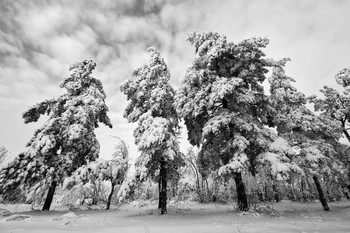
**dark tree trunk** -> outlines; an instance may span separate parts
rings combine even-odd
[[[160,166],[159,185],[159,203],[158,207],[160,210],[160,215],[167,214],[167,174],[166,165],[166,161],[162,160],[164,161],[161,161]]]
[[[49,211],[53,198],[57,184],[57,182],[55,181],[53,181],[48,191],[46,199],[44,205],[42,209],[42,211]]]
[[[110,208],[110,206],[112,198],[114,191],[115,185],[112,181],[111,183],[111,191],[108,197],[107,205],[106,209],[109,210]]]
[[[305,188],[305,182],[303,178],[301,178],[301,195],[302,201],[306,201],[307,198],[304,196],[305,190],[304,192]]]
[[[280,203],[280,195],[276,184],[273,184],[272,187],[274,194],[275,201],[278,203],[279,201]]]
[[[345,184],[343,188],[344,188],[343,191],[345,196],[349,201],[350,199],[350,185]],[[344,190],[347,189],[349,190]]]
[[[313,176],[313,179],[315,183],[319,196],[319,198],[324,210],[326,211],[330,210],[325,197],[321,186],[317,176]]]
[[[269,201],[269,202],[273,201],[273,191],[270,190],[272,190],[272,186],[271,188],[270,184],[265,183],[264,186],[265,184],[264,189],[264,193],[265,197],[264,199],[265,201]]]
[[[241,174],[242,173],[235,172],[234,174],[234,178],[235,180],[237,193],[238,205],[238,210],[241,211],[247,211],[248,209],[248,205],[247,198],[245,190],[245,188]]]
[[[174,185],[172,189],[173,193],[173,197],[176,197],[176,189]]]
[[[345,130],[345,126],[344,124],[343,129],[344,127],[343,132],[348,141],[350,142],[350,136],[346,129]]]
[[[306,186],[305,181],[303,177],[301,177],[301,192],[303,193],[306,188],[304,187]]]
[[[344,192],[344,194],[346,198],[346,199],[350,200],[350,197],[348,193],[346,192]]]
[[[160,199],[161,195],[161,175],[159,175],[158,184],[159,199],[158,204],[158,209],[161,209],[161,197]]]

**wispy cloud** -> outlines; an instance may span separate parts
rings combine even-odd
[[[287,67],[288,74],[296,78],[298,88],[308,94],[315,93],[324,85],[333,85],[333,75],[343,67],[349,66],[350,48],[347,43],[350,39],[349,1],[325,1],[301,0],[297,1],[275,0],[241,0],[237,1],[225,0],[210,0],[206,1],[196,0],[110,0],[98,1],[89,0],[71,1],[67,0],[57,1],[13,1],[5,0],[0,2],[0,104],[1,108],[0,121],[0,144],[5,146],[14,153],[21,152],[38,124],[24,125],[20,115],[30,106],[44,99],[58,97],[62,92],[58,85],[68,73],[68,66],[73,62],[91,58],[97,62],[97,69],[93,75],[102,81],[107,95],[107,102],[114,127],[113,131],[103,127],[97,130],[101,140],[102,154],[109,154],[113,146],[107,135],[115,135],[127,140],[134,154],[136,150],[133,146],[132,127],[122,116],[127,101],[119,91],[120,84],[131,76],[131,71],[148,61],[147,47],[156,46],[168,63],[173,79],[173,84],[178,87],[193,56],[193,48],[186,42],[187,34],[192,31],[215,31],[227,35],[228,39],[236,42],[254,36],[266,36],[272,41],[266,51],[267,56],[275,58],[291,57],[292,61]]]

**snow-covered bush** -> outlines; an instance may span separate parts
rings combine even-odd
[[[125,202],[129,200],[133,200],[135,196],[135,189],[136,191],[137,187],[140,187],[139,184],[140,183],[137,178],[136,179],[134,175],[130,175],[132,176],[127,176],[121,185],[121,186],[117,194],[117,198],[119,202]]]
[[[196,177],[195,177],[191,174],[184,174],[180,179],[178,183],[177,200],[183,201],[184,200],[195,201],[199,201],[204,202],[196,195],[200,195],[202,193],[198,193],[196,185]]]
[[[114,191],[114,188],[121,185],[124,181],[128,170],[128,154],[119,154],[118,152],[118,156],[114,156],[113,160],[108,161],[101,158],[79,168],[69,177],[65,181],[63,187],[66,189],[71,189],[76,185],[75,189],[80,189],[83,196],[79,198],[83,199],[82,204],[87,199],[92,198],[92,204],[97,204],[98,199],[104,199],[107,203],[107,209],[109,209]],[[105,181],[109,182],[109,194],[107,198],[102,198],[105,196],[106,186]]]

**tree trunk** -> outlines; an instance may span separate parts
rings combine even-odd
[[[265,183],[264,186],[264,193],[265,197],[264,200],[267,201],[272,202],[273,200],[273,190],[271,186],[270,185],[270,184]]]
[[[55,181],[53,181],[48,191],[46,199],[44,205],[42,209],[42,211],[49,211],[53,198],[57,184],[57,182]]]
[[[247,211],[248,209],[248,205],[247,198],[245,190],[245,188],[241,174],[242,173],[235,172],[234,175],[235,175],[234,178],[236,185],[237,194],[238,204],[238,210],[241,211]]]
[[[345,128],[345,124],[343,127],[343,132],[348,141],[349,143],[350,141],[350,136],[346,129]]]
[[[172,189],[173,193],[173,197],[176,197],[176,191],[177,193],[176,188],[174,185]]]
[[[350,185],[345,184],[343,188],[343,192],[345,196],[349,201],[350,199]],[[346,190],[347,189],[349,190]]]
[[[302,176],[301,181],[301,197],[302,201],[306,201],[307,199],[308,198],[304,195],[305,191],[305,182]]]
[[[159,203],[158,207],[160,210],[160,215],[167,214],[167,174],[166,165],[166,161],[162,160],[164,161],[161,161],[160,166],[159,185]]]
[[[278,203],[279,201],[280,203],[280,195],[276,184],[273,184],[272,187],[274,194],[275,201]]]
[[[350,197],[348,193],[346,192],[344,192],[344,194],[346,198],[346,199],[350,200]]]
[[[159,199],[158,204],[158,209],[161,209],[161,197],[160,199],[161,195],[161,175],[159,175],[158,184]]]
[[[114,191],[115,185],[112,181],[111,183],[111,191],[108,197],[107,205],[106,209],[109,210],[110,208],[110,206],[112,198]]]
[[[319,196],[319,198],[324,210],[326,211],[330,210],[329,208],[325,197],[321,186],[317,176],[313,176],[313,179],[315,183]]]

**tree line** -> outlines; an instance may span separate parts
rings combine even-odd
[[[132,72],[131,78],[121,85],[120,90],[127,98],[128,104],[123,115],[129,122],[138,124],[134,130],[135,143],[140,153],[135,163],[135,174],[127,179],[128,163],[127,147],[123,141],[119,146],[111,161],[99,160],[99,145],[94,131],[101,123],[112,128],[105,102],[106,97],[101,81],[91,76],[97,64],[90,59],[73,64],[70,68],[71,74],[59,85],[67,92],[56,99],[46,100],[31,107],[23,114],[25,123],[35,122],[43,115],[48,115],[48,120],[36,131],[26,146],[26,150],[0,169],[0,193],[4,200],[11,200],[16,194],[23,194],[29,203],[33,197],[44,199],[43,210],[49,210],[57,187],[62,185],[66,189],[71,189],[77,185],[102,181],[110,181],[111,189],[107,203],[107,210],[110,206],[115,186],[119,185],[118,197],[122,199],[134,195],[137,185],[151,180],[156,182],[158,191],[158,207],[161,214],[166,214],[170,190],[187,174],[192,174],[194,181],[191,188],[197,196],[199,201],[215,201],[218,197],[216,190],[220,189],[216,184],[223,182],[224,187],[230,179],[236,188],[229,195],[234,196],[239,211],[248,211],[251,201],[247,192],[247,182],[250,178],[248,191],[260,201],[266,199],[269,186],[274,200],[281,201],[282,188],[291,191],[290,199],[294,199],[297,191],[303,194],[314,186],[324,210],[329,210],[324,185],[337,184],[345,197],[350,191],[348,146],[339,142],[343,136],[350,142],[348,128],[350,113],[350,69],[344,69],[335,76],[336,82],[345,90],[341,92],[326,86],[321,90],[323,97],[307,96],[297,90],[293,84],[295,80],[287,75],[284,68],[290,59],[275,60],[267,57],[263,51],[270,41],[265,38],[251,38],[238,43],[229,42],[225,36],[213,32],[199,33],[194,32],[187,37],[195,51],[192,63],[187,70],[180,87],[176,91],[170,84],[170,70],[156,48],[149,48],[150,59],[148,63]],[[184,154],[179,149],[180,120],[184,122],[188,133],[188,142],[198,150],[195,154],[192,150]],[[262,85],[267,80],[271,89],[266,91]],[[315,109],[309,109],[310,103]],[[182,193],[186,189],[183,184]]]

